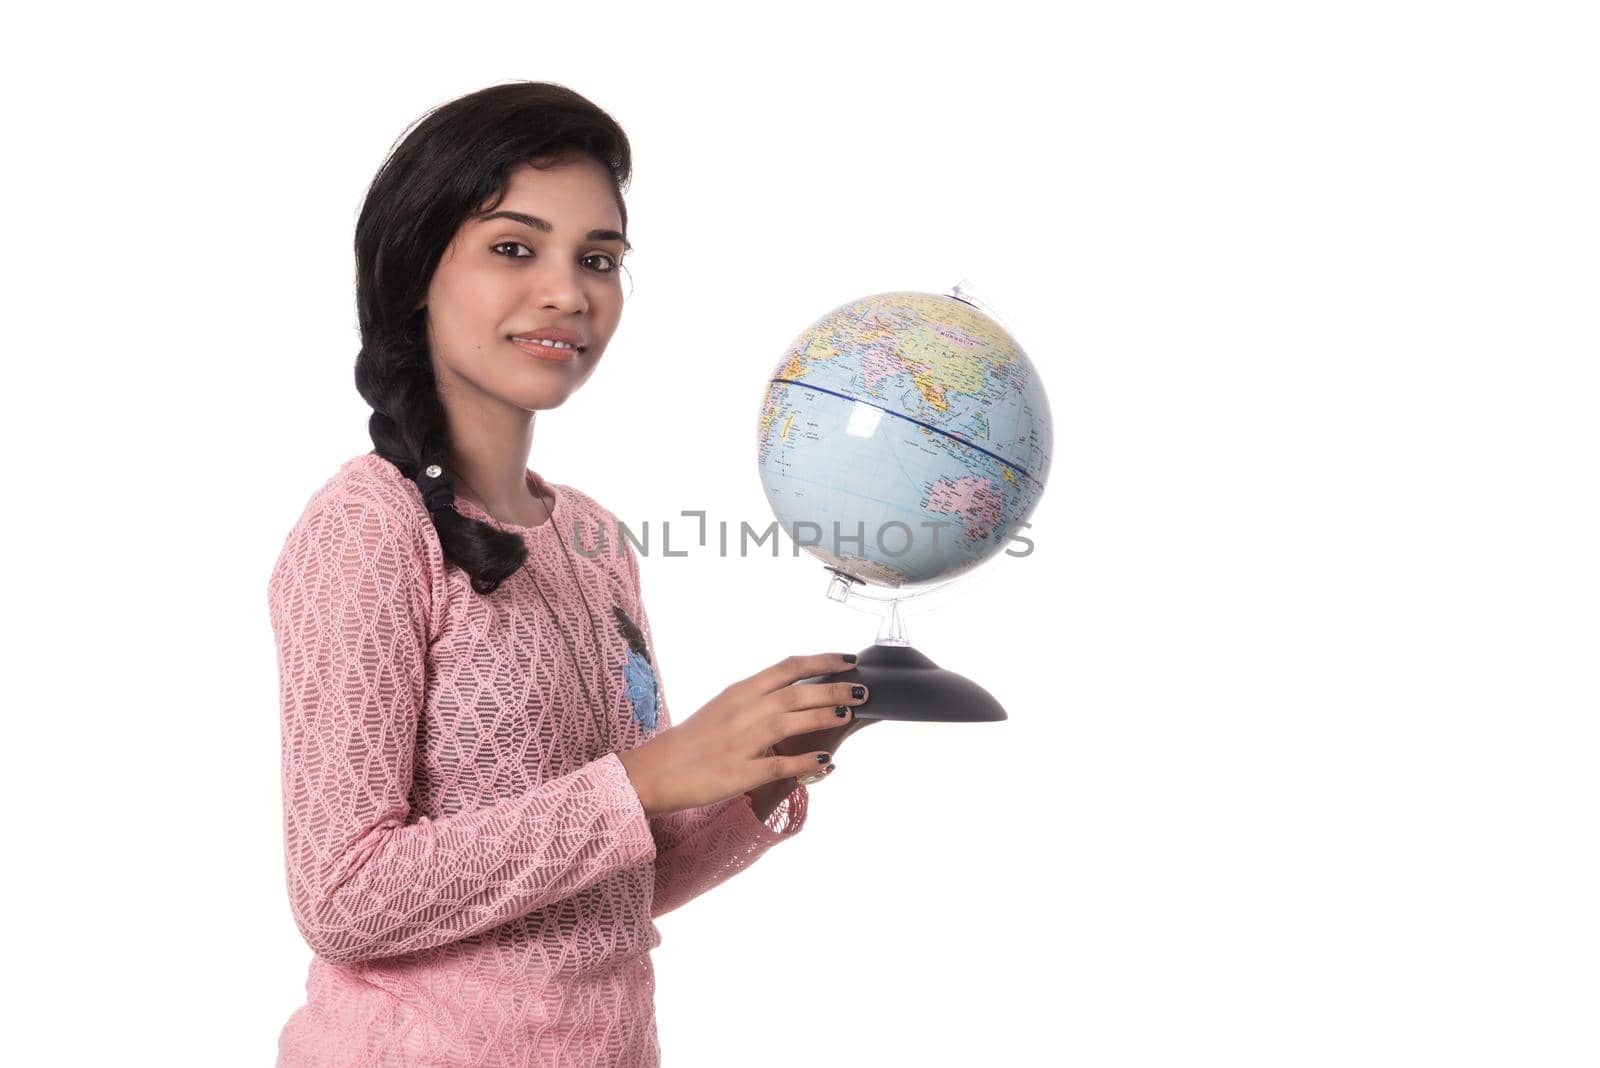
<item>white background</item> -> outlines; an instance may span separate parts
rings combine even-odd
[[[547,5],[84,6],[6,33],[6,498],[11,911],[7,1042],[13,1063],[270,1064],[311,955],[291,922],[283,873],[276,663],[265,603],[268,571],[300,508],[340,462],[371,447],[354,385],[353,222],[370,176],[409,123],[446,99],[514,78],[561,81],[613,113],[633,139],[631,296],[603,367],[567,406],[539,415],[530,465],[638,522],[692,510],[765,524],[752,435],[763,383],[790,338],[822,312],[866,293],[973,283],[1031,355],[1051,396],[1056,455],[1027,558],[1006,560],[964,602],[911,622],[918,648],[987,685],[1012,716],[998,725],[879,724],[845,743],[801,836],[660,922],[657,1009],[666,1065],[1060,1064],[1077,1066],[1594,1065],[1600,1058],[1596,836],[1596,456],[1597,40],[1579,4],[989,4]],[[792,652],[863,648],[871,622],[824,599],[825,572],[809,556],[734,560],[699,551],[642,563],[666,694],[680,723],[724,685]]]

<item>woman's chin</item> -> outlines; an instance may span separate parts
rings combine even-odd
[[[546,388],[534,390],[507,390],[507,398],[518,406],[530,411],[552,410],[561,407],[577,392],[578,385],[573,385],[560,388]]]

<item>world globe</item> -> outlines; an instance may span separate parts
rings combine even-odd
[[[887,291],[848,302],[819,317],[789,344],[766,386],[758,424],[759,479],[775,516],[790,538],[835,571],[859,582],[896,589],[948,581],[997,554],[1026,522],[1042,495],[1052,459],[1052,424],[1045,391],[1028,356],[1006,330],[967,299],[958,285],[950,294]]]

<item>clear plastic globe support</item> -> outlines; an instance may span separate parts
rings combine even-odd
[[[937,664],[910,644],[905,619],[974,596],[1036,507],[1048,478],[1053,433],[1047,397],[1034,365],[994,312],[964,280],[943,294],[898,291],[875,294],[837,307],[813,322],[791,342],[766,385],[758,426],[758,463],[764,492],[784,533],[824,564],[830,599],[878,618],[877,636],[851,671],[807,681],[859,681],[870,687],[870,701],[854,710],[854,721],[900,720],[965,722],[1006,719],[1006,712],[982,686]]]

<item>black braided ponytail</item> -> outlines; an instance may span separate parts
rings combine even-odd
[[[355,387],[374,410],[368,422],[374,450],[417,484],[434,523],[445,558],[467,572],[477,593],[490,594],[527,559],[523,538],[455,511],[445,413],[438,394],[426,338],[426,309],[419,308],[436,267],[461,223],[474,214],[492,212],[504,196],[509,172],[521,165],[546,166],[586,155],[599,161],[613,177],[624,230],[627,216],[622,194],[631,177],[631,150],[625,133],[609,115],[574,91],[553,83],[517,82],[487,88],[437,107],[418,121],[381,166],[366,195],[356,226],[357,306],[362,345],[355,364]]]

